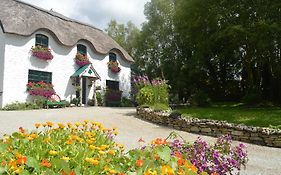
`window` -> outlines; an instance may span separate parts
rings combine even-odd
[[[34,70],[29,70],[28,75],[28,82],[34,82],[36,83],[42,81],[48,83],[52,83],[52,73],[50,72],[46,72]]]
[[[86,46],[81,44],[77,44],[77,52],[83,55],[86,55],[87,53],[87,47]]]
[[[117,61],[116,54],[114,53],[109,53],[109,61]]]
[[[106,86],[108,89],[115,90],[119,90],[119,82],[117,81],[106,80]]]
[[[44,35],[40,34],[36,34],[35,44],[36,46],[40,46],[43,47],[48,48],[48,37]]]

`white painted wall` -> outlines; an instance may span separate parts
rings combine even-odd
[[[5,41],[3,32],[1,28],[0,29],[0,107],[2,106],[3,90],[3,84],[4,68],[4,63],[5,47]]]
[[[75,89],[71,81],[70,77],[78,68],[74,61],[77,50],[76,46],[72,47],[66,47],[60,44],[48,33],[44,31],[39,31],[28,37],[9,34],[5,34],[4,37],[6,41],[5,52],[4,86],[3,105],[5,105],[16,101],[23,102],[28,101],[29,96],[26,92],[26,85],[28,81],[28,70],[30,69],[42,71],[52,72],[52,83],[57,94],[63,99],[69,100],[75,97]],[[88,55],[94,67],[102,79],[95,82],[105,88],[106,80],[111,80],[120,81],[120,90],[124,91],[123,95],[129,98],[130,90],[130,75],[131,77],[130,63],[125,61],[117,54],[117,59],[122,70],[117,74],[113,74],[108,70],[107,63],[109,59],[108,55],[103,55],[93,52],[91,47],[85,42],[81,41],[77,43],[83,44],[87,46]],[[39,33],[43,34],[49,37],[49,46],[52,50],[54,56],[53,60],[49,61],[48,63],[35,57],[31,56],[30,49],[35,43],[35,34]],[[89,98],[92,98],[93,94],[93,88],[87,88],[88,90]]]

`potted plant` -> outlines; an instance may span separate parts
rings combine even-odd
[[[114,73],[116,73],[120,72],[121,68],[119,66],[118,68],[118,63],[119,62],[115,61],[112,60],[107,63],[108,64],[108,68]]]
[[[35,45],[37,46],[33,46],[31,49],[32,55],[33,56],[46,61],[54,59],[53,58],[53,54],[52,56],[51,50],[50,48],[39,46],[41,45]]]
[[[90,64],[90,62],[87,56],[87,55],[82,54],[78,52],[76,55],[75,59],[75,63],[79,66],[81,67],[86,65],[89,64]]]

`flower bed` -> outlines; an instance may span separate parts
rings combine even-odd
[[[85,121],[81,123],[78,122],[74,124],[70,123],[64,124],[58,123],[56,128],[52,122],[48,122],[41,124],[35,124],[36,130],[29,132],[21,127],[18,132],[13,133],[11,136],[5,136],[0,142],[0,174],[59,174],[63,175],[94,174],[137,175],[137,174],[152,175],[195,175],[199,174],[204,175],[216,175],[228,173],[240,168],[242,164],[246,163],[246,153],[243,146],[231,147],[229,137],[223,137],[213,146],[208,146],[208,144],[200,140],[193,144],[189,144],[182,140],[174,140],[175,135],[171,134],[168,138],[164,139],[159,138],[154,140],[150,144],[134,150],[124,153],[124,146],[113,141],[113,136],[118,134],[117,130],[104,128],[101,123]],[[139,142],[143,144],[144,140],[140,138]]]
[[[81,67],[86,65],[89,64],[90,64],[89,57],[88,59],[87,55],[82,55],[84,54],[77,53],[75,59],[75,63],[79,66]]]
[[[27,86],[27,92],[31,95],[36,96],[40,96],[48,98],[52,96],[52,95],[56,93],[55,92],[53,88],[53,85],[48,83],[46,83],[42,81],[37,83],[33,82],[29,82],[26,86]]]
[[[51,52],[51,49],[43,47],[38,45],[38,46],[33,47],[31,48],[32,56],[34,56],[38,58],[46,61],[54,59],[53,58],[53,56]]]
[[[106,64],[108,64],[108,68],[112,71],[110,72],[116,73],[120,72],[121,68],[117,66],[119,65],[117,61],[110,61]]]

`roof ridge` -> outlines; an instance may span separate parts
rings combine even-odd
[[[103,32],[103,30],[98,28],[94,26],[80,21],[73,19],[70,18],[65,16],[64,15],[59,13],[55,11],[49,11],[43,8],[39,7],[35,5],[29,4],[31,3],[24,2],[20,0],[12,0],[18,3],[20,3],[36,9],[43,12],[60,19],[70,22],[76,23],[82,25],[87,26],[100,31]],[[56,13],[59,14],[59,15],[54,14]],[[59,16],[60,14],[62,16]]]

